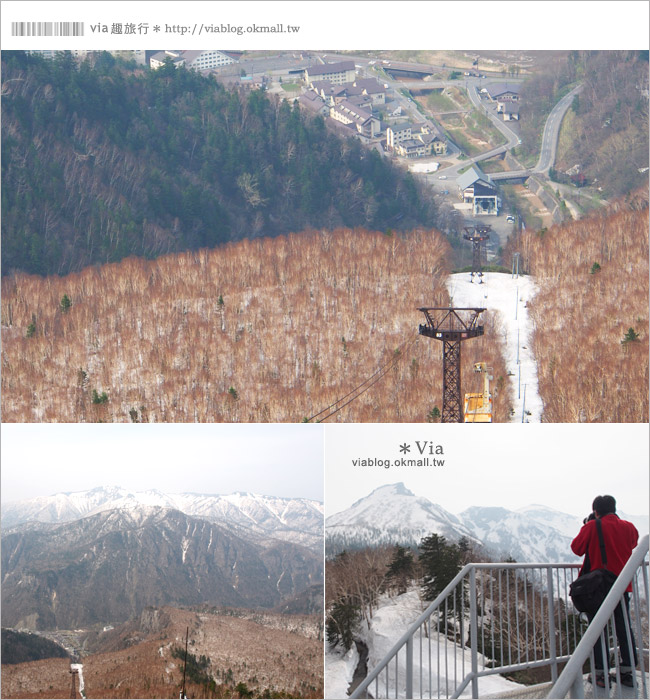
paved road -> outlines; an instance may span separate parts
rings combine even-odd
[[[533,171],[537,173],[548,174],[548,170],[553,166],[555,159],[560,128],[563,118],[571,105],[574,97],[582,90],[582,85],[579,85],[558,102],[549,115],[545,124],[539,160]]]
[[[544,129],[539,159],[534,168],[515,171],[500,172],[491,174],[492,179],[497,180],[512,179],[518,177],[524,177],[534,173],[547,175],[555,160],[560,127],[563,119],[571,104],[575,95],[581,91],[582,87],[580,84],[557,103],[547,118]],[[483,109],[495,126],[504,136],[507,140],[506,144],[490,150],[470,159],[461,162],[441,171],[449,179],[454,179],[458,177],[458,171],[469,164],[480,162],[505,151],[510,150],[521,143],[520,139],[505,122],[487,108],[482,102],[478,92],[476,83],[468,85],[467,91],[471,101],[478,109]]]

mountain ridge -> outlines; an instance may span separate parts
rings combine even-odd
[[[327,517],[325,525],[327,555],[332,556],[345,549],[392,544],[417,546],[424,535],[436,533],[454,542],[464,537],[484,547],[493,557],[512,557],[519,561],[530,562],[573,561],[578,559],[571,553],[570,544],[582,525],[582,518],[558,511],[545,505],[533,504],[512,510],[499,506],[472,506],[455,515],[424,497],[419,497],[399,482],[377,488],[367,496],[356,501],[347,509]],[[620,516],[633,522],[640,532],[648,531],[648,516],[628,516],[621,511]],[[376,526],[370,526],[365,518],[368,512],[377,513]],[[395,507],[393,495],[399,495],[399,505]],[[404,524],[418,522],[417,528]]]
[[[204,603],[242,607],[272,608],[295,598],[314,584],[322,584],[322,555],[298,544],[271,538],[263,543],[243,538],[222,525],[187,515],[178,510],[156,506],[103,510],[84,518],[58,523],[44,523],[42,527],[14,528],[2,538],[2,622],[4,626],[34,629],[73,628],[95,624],[121,622],[137,614],[146,606],[173,604],[192,605]]]
[[[316,500],[303,498],[270,496],[241,491],[228,494],[167,494],[155,489],[135,491],[113,486],[107,487],[100,486],[83,491],[60,492],[51,496],[20,500],[3,504],[2,511],[2,529],[21,525],[31,520],[46,523],[67,522],[111,509],[155,505],[177,509],[188,515],[220,523],[235,532],[258,538],[269,536],[311,547],[319,547],[322,539],[323,504]]]

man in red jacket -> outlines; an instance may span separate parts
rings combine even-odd
[[[605,568],[615,574],[620,574],[638,541],[638,531],[632,523],[620,519],[616,513],[616,500],[611,496],[597,496],[592,505],[594,518],[587,521],[571,544],[572,551],[579,556],[586,555],[580,574],[600,568]],[[621,655],[621,682],[627,686],[633,686],[633,671],[638,661],[629,613],[629,593],[633,590],[630,583],[622,601],[614,611],[615,628]],[[602,645],[599,639],[594,648],[594,655],[596,671],[596,684],[601,687],[605,685]],[[607,565],[603,564],[596,522],[596,518],[601,522]],[[606,656],[609,661],[609,651],[606,634],[605,637]],[[588,615],[590,623],[596,613]],[[632,663],[632,651],[634,656],[634,663]]]

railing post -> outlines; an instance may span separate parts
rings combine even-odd
[[[478,698],[478,627],[477,600],[476,577],[476,568],[472,567],[470,571],[470,636],[471,650],[472,698]]]
[[[576,676],[571,687],[570,698],[581,699],[585,697],[584,690],[583,679],[581,675],[576,675]]]
[[[555,611],[556,607],[554,597],[552,567],[548,566],[547,569],[548,613],[549,625],[549,653],[551,661],[551,674],[552,682],[555,683],[558,677],[558,671],[556,647]]]
[[[406,642],[406,698],[411,699],[413,698],[413,635],[411,635]]]

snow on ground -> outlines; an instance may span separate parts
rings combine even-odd
[[[543,404],[538,389],[536,363],[530,347],[530,343],[533,327],[528,312],[527,305],[537,292],[536,284],[530,276],[513,276],[507,273],[484,273],[482,284],[470,282],[470,272],[451,275],[448,279],[447,286],[455,307],[483,307],[490,311],[498,312],[503,328],[503,338],[506,349],[506,366],[513,391],[514,400],[513,404],[514,412],[510,422],[542,422]]]
[[[430,637],[415,635],[413,654],[414,662],[413,683],[414,697],[449,697],[455,689],[454,676],[458,685],[471,669],[471,654],[469,648],[462,648],[434,632]],[[372,670],[406,631],[410,624],[422,613],[424,605],[415,589],[394,598],[383,598],[364,634],[369,651],[368,660],[368,671]],[[501,692],[523,688],[523,686],[506,680],[499,675],[479,678],[479,696],[484,697]],[[405,697],[405,651],[399,654],[399,697]],[[385,673],[381,672],[379,686],[381,696],[385,698]],[[392,661],[389,667],[390,677],[394,682],[395,665]],[[471,697],[471,685],[459,697]],[[389,688],[389,695],[394,698],[394,688]],[[479,669],[483,662],[483,657],[479,655]],[[369,689],[374,694],[374,680]],[[428,685],[431,676],[431,689]]]
[[[349,695],[347,691],[352,679],[359,657],[356,647],[355,645],[346,653],[336,649],[325,654],[325,698],[340,699],[345,698]]]
[[[411,172],[420,173],[425,173],[436,172],[440,166],[440,162],[431,162],[427,163],[422,163],[410,164],[407,169]]]
[[[70,672],[77,671],[79,679],[79,692],[82,698],[86,698],[84,686],[83,669],[83,665],[79,663],[79,664],[74,663],[70,665],[72,671]]]

